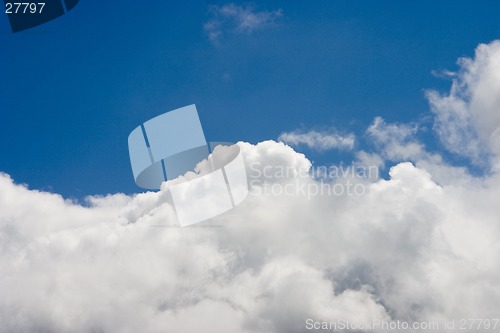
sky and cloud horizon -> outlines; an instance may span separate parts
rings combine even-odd
[[[31,58],[19,50],[28,49],[38,55],[19,73],[10,66],[3,67],[1,110],[0,183],[0,332],[140,332],[299,333],[321,331],[307,328],[307,322],[348,322],[359,327],[375,321],[440,324],[433,332],[448,332],[443,323],[465,319],[500,320],[500,204],[500,28],[493,14],[497,4],[467,6],[436,4],[431,16],[426,8],[393,2],[385,9],[366,4],[321,2],[316,6],[273,2],[158,5],[157,11],[126,3],[114,13],[103,3],[107,18],[95,13],[92,31],[105,31],[96,38],[79,26],[93,10],[84,0],[71,14],[18,37],[0,33],[0,39],[7,46],[0,58],[13,63]],[[207,141],[237,141],[246,164],[250,192],[245,201],[228,212],[189,228],[180,228],[169,185],[196,176],[191,173],[163,184],[160,191],[142,191],[134,186],[125,141],[130,131],[152,116],[196,102]],[[319,167],[347,169],[375,167],[381,173],[360,177],[351,172],[328,179],[306,171]],[[109,16],[136,12],[136,22],[109,24]],[[477,24],[466,28],[461,15],[469,11]],[[33,92],[27,97],[15,88],[23,83]],[[182,38],[163,33],[175,27]],[[202,174],[208,166],[202,162],[197,167]],[[224,149],[213,152],[227,159]],[[362,332],[383,332],[377,328]]]

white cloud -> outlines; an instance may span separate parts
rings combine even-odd
[[[488,165],[491,155],[498,156],[500,152],[500,41],[494,41],[489,44],[480,44],[476,49],[475,58],[460,58],[458,62],[460,69],[453,79],[449,94],[440,94],[433,90],[426,92],[432,111],[436,114],[435,129],[445,147],[454,153],[470,158],[473,163],[480,165]]]
[[[198,228],[175,228],[176,218],[166,185],[157,193],[149,192],[130,197],[121,194],[89,198],[92,207],[83,207],[55,195],[31,190],[16,184],[6,175],[0,175],[0,329],[7,332],[69,331],[156,332],[305,332],[305,319],[333,321],[344,319],[359,325],[374,320],[437,320],[468,317],[479,314],[484,317],[497,315],[500,308],[499,214],[500,177],[494,176],[465,185],[438,186],[429,172],[410,163],[400,163],[391,168],[389,180],[352,180],[367,187],[364,195],[350,197],[321,195],[307,197],[299,192],[293,195],[258,195],[259,185],[254,184],[247,200],[233,210]],[[305,157],[281,143],[269,141],[255,145],[240,143],[248,166],[306,168],[312,164]],[[316,183],[316,179],[306,178],[267,179],[281,185],[297,182],[306,186]],[[258,170],[251,169],[250,179]]]
[[[440,155],[429,152],[417,138],[418,126],[411,124],[394,124],[377,117],[365,133],[374,146],[373,152],[354,151],[360,163],[391,166],[388,179],[339,178],[333,184],[346,185],[348,181],[366,190],[355,196],[304,193],[300,190],[320,187],[319,180],[306,176],[264,177],[268,169],[305,170],[313,165],[306,157],[280,142],[267,141],[255,145],[239,143],[246,161],[252,186],[248,199],[229,212],[195,228],[177,228],[177,219],[166,182],[160,191],[128,196],[121,194],[88,198],[89,207],[84,207],[54,194],[31,190],[15,183],[8,175],[0,174],[0,332],[211,332],[252,333],[305,332],[307,319],[330,322],[343,320],[360,326],[374,320],[437,321],[444,333],[443,321],[464,318],[497,318],[500,310],[500,205],[500,174],[493,172],[476,179],[463,168],[447,165]],[[494,139],[498,128],[496,108],[500,78],[497,74],[499,42],[478,47],[475,60],[463,60],[449,96],[429,95],[436,118],[436,131],[451,151],[476,159],[486,152],[493,155],[498,153]],[[333,133],[328,140],[323,133],[287,133],[296,143],[316,147],[354,147],[354,138],[346,144]],[[264,195],[263,178],[278,189],[291,185],[297,192]],[[200,163],[197,167],[202,174],[208,163]],[[225,149],[214,151],[225,155]]]
[[[226,31],[232,31],[238,33],[249,33],[275,24],[283,15],[282,9],[280,9],[269,11],[258,11],[253,4],[236,5],[233,2],[222,6],[211,6],[210,9],[211,18],[204,25],[204,29],[207,34],[209,39],[214,43],[218,41],[222,34]]]
[[[366,131],[367,138],[374,148],[374,152],[368,152],[363,150],[355,152],[356,159],[358,164],[369,166],[373,165],[381,168],[385,167],[386,162],[396,163],[410,161],[419,167],[427,170],[432,174],[433,180],[442,185],[466,185],[473,181],[473,178],[466,167],[447,164],[442,156],[438,153],[428,151],[423,143],[418,139],[417,134],[420,130],[419,125],[414,123],[405,124],[399,123],[388,123],[380,117],[376,117]]]
[[[309,148],[320,151],[325,151],[334,149],[345,150],[351,150],[354,148],[355,140],[354,134],[341,135],[335,131],[321,132],[312,130],[307,132],[294,131],[281,133],[278,139],[292,146],[306,146]]]
[[[368,128],[366,132],[370,140],[369,141],[375,145],[383,156],[384,160],[386,159],[390,161],[414,161],[423,157],[426,148],[416,138],[416,134],[418,130],[418,126],[414,124],[407,124],[387,123],[380,117],[376,117],[373,122]]]

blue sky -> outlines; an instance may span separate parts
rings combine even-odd
[[[468,1],[421,1],[412,3],[399,1],[296,1],[260,1],[253,4],[250,12],[268,14],[270,18],[250,29],[239,29],[231,18],[215,14],[230,2],[159,2],[140,4],[134,1],[106,2],[82,0],[75,9],[58,19],[28,31],[11,34],[5,14],[0,16],[0,171],[7,173],[19,183],[27,183],[32,188],[60,193],[66,197],[79,198],[91,194],[140,191],[134,183],[128,157],[127,138],[131,130],[144,121],[172,109],[196,103],[207,138],[212,141],[246,141],[254,143],[276,138],[284,131],[333,127],[361,135],[377,115],[391,122],[414,121],[428,115],[429,106],[424,96],[424,89],[449,90],[450,81],[431,75],[432,70],[456,70],[456,59],[461,56],[472,56],[477,45],[500,37],[500,2],[484,0],[479,7]],[[218,40],[210,40],[206,24],[219,19]],[[312,157],[328,162],[341,158],[336,153],[316,155]],[[426,143],[432,147],[434,141],[430,132]],[[236,7],[245,5],[234,1]]]

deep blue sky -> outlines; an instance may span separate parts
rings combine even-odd
[[[67,197],[80,198],[86,195],[120,192],[130,193],[140,191],[134,183],[128,157],[127,138],[131,130],[144,121],[169,110],[196,103],[208,139],[212,141],[243,141],[255,142],[277,138],[282,131],[330,126],[360,133],[378,114],[390,122],[414,120],[429,111],[422,91],[427,88],[448,89],[450,82],[431,76],[431,70],[456,69],[455,60],[461,56],[472,56],[478,43],[491,41],[500,37],[500,2],[495,0],[477,2],[467,1],[255,1],[256,10],[270,11],[282,8],[283,16],[275,25],[249,34],[226,31],[217,45],[211,43],[202,27],[210,18],[209,5],[223,5],[229,2],[163,1],[150,2],[81,0],[79,5],[66,15],[39,27],[15,34],[10,33],[6,15],[0,12],[0,171],[10,174],[19,183],[27,183],[30,187],[60,193]]]

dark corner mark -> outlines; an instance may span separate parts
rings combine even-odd
[[[13,34],[14,33],[29,29],[48,22],[61,16],[73,9],[78,4],[79,0],[34,0],[30,2],[24,2],[21,0],[4,0],[5,12],[8,17]]]

